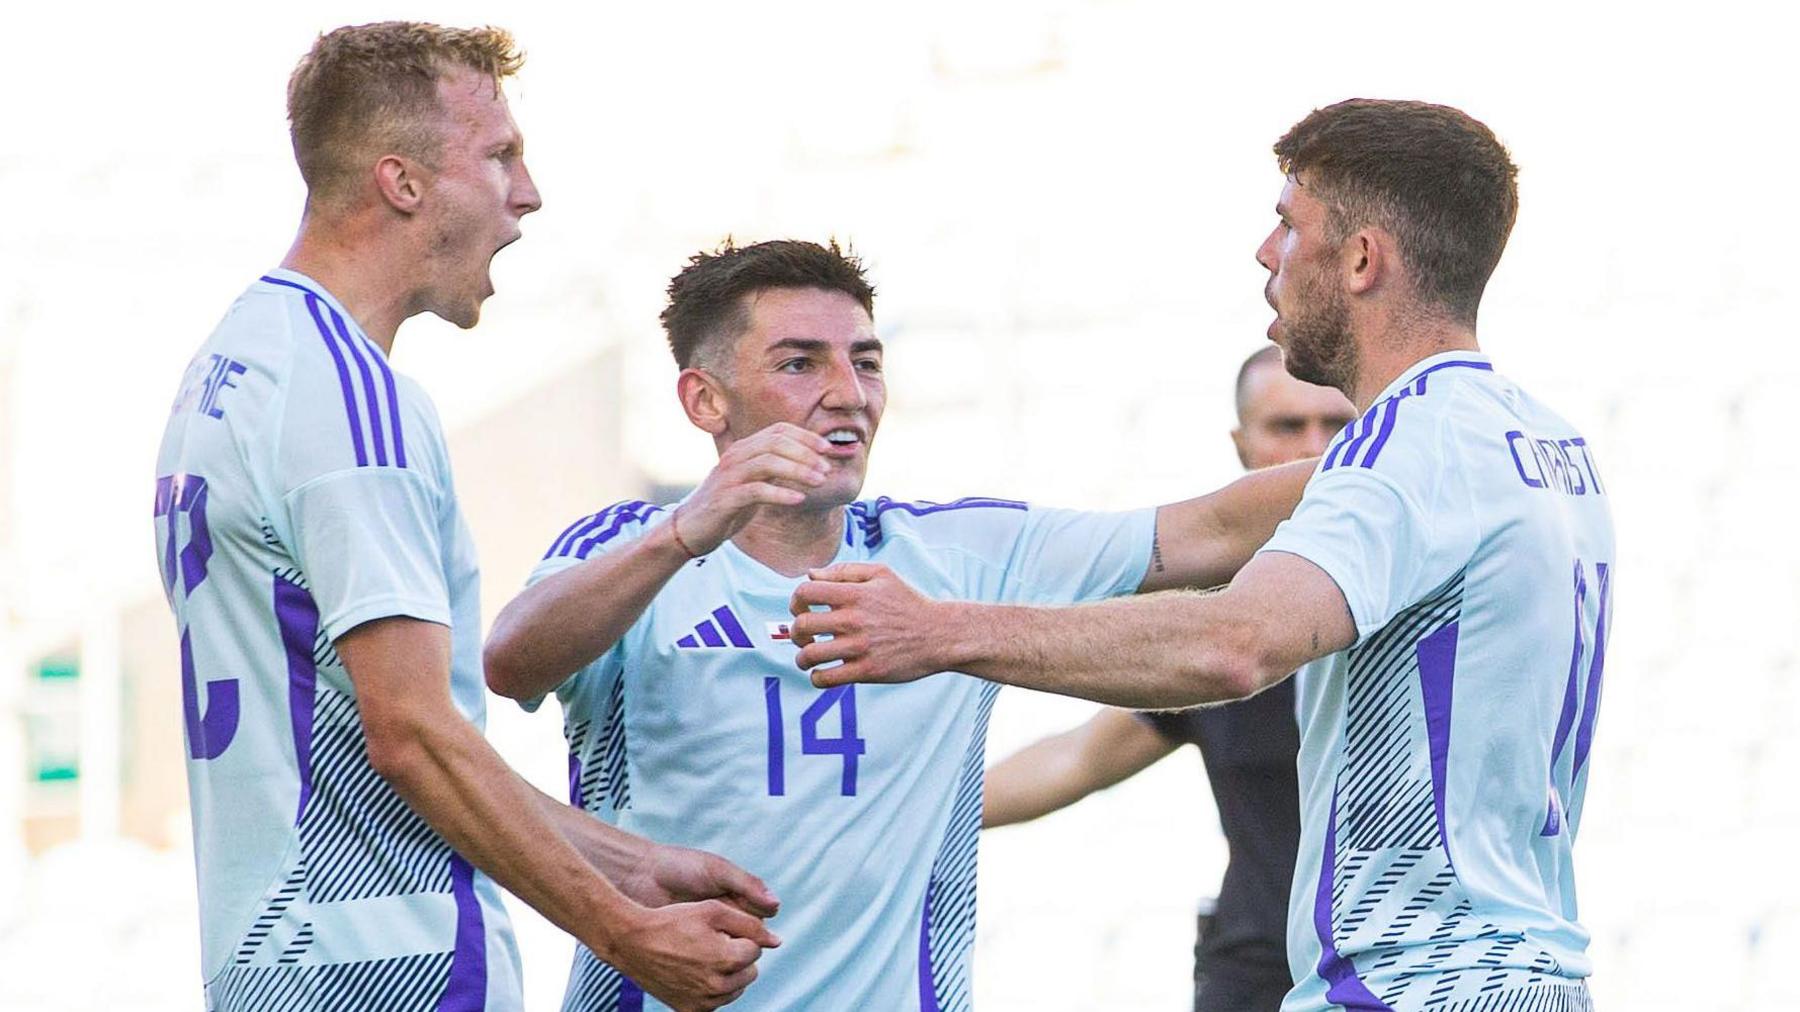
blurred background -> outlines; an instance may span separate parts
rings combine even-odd
[[[678,494],[711,466],[711,445],[682,419],[656,317],[669,276],[724,235],[852,240],[877,281],[891,397],[867,492],[911,499],[991,494],[1094,509],[1147,505],[1209,490],[1233,477],[1231,378],[1270,320],[1254,258],[1281,184],[1269,145],[1311,108],[1354,95],[1421,98],[1458,105],[1494,127],[1521,166],[1522,214],[1482,310],[1480,337],[1501,368],[1587,432],[1613,497],[1623,574],[1578,866],[1602,1009],[1800,1009],[1790,974],[1800,954],[1800,735],[1800,538],[1794,533],[1792,423],[1800,382],[1791,39],[1756,4],[1713,3],[1655,16],[1639,5],[1203,5],[1143,0],[1047,0],[1029,3],[562,5],[537,4],[39,5],[10,13],[0,145],[0,914],[0,1009],[196,1009],[199,959],[173,626],[154,574],[150,508],[154,448],[184,365],[234,297],[288,248],[303,198],[283,122],[285,77],[321,28],[395,17],[508,26],[530,55],[510,94],[546,204],[494,266],[498,294],[471,333],[423,318],[402,328],[394,360],[436,397],[483,563],[489,621],[565,523],[617,499]],[[1226,856],[1197,754],[1185,749],[1129,783],[1043,821],[986,836],[974,992],[984,1010],[1186,1009],[1195,906],[1215,888]],[[555,793],[565,771],[559,719],[494,701],[490,736],[521,772]],[[991,724],[991,758],[1087,717],[1089,704],[1009,689]],[[531,1009],[558,1005],[572,943],[516,904]]]

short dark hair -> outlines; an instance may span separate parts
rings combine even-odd
[[[690,368],[708,343],[718,337],[735,337],[750,325],[748,296],[763,290],[781,288],[810,288],[841,292],[854,298],[872,318],[875,290],[865,275],[865,267],[850,249],[841,249],[834,238],[825,245],[799,240],[773,240],[738,248],[729,236],[715,251],[695,253],[685,268],[673,278],[668,287],[669,303],[660,316],[672,352],[680,369]]]
[[[1485,125],[1455,108],[1416,101],[1352,99],[1312,111],[1273,146],[1282,172],[1301,181],[1330,207],[1330,221],[1339,239],[1368,224],[1390,231],[1424,301],[1441,306],[1460,322],[1473,324],[1485,285],[1499,260],[1517,215],[1517,170],[1503,145]]]
[[[1239,422],[1243,421],[1248,403],[1248,381],[1252,374],[1259,368],[1267,364],[1272,364],[1278,367],[1282,365],[1281,348],[1272,344],[1265,344],[1246,358],[1238,371],[1234,387],[1236,412]]]
[[[291,140],[299,168],[312,200],[333,200],[348,192],[367,161],[393,152],[433,162],[442,147],[441,108],[436,89],[439,79],[457,69],[466,69],[499,81],[518,72],[524,60],[509,33],[499,28],[449,28],[427,23],[393,21],[338,28],[320,36],[290,76],[287,101]]]

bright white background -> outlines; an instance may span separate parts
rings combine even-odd
[[[913,499],[996,493],[1089,508],[1145,504],[1197,492],[1230,478],[1229,377],[1269,319],[1253,257],[1280,184],[1268,146],[1308,109],[1346,96],[1417,97],[1459,105],[1492,125],[1521,165],[1522,215],[1481,314],[1481,338],[1501,367],[1589,432],[1615,498],[1623,574],[1585,834],[1577,851],[1598,971],[1594,989],[1608,1009],[1794,1008],[1774,970],[1800,957],[1800,887],[1785,852],[1798,828],[1795,671],[1800,549],[1792,529],[1796,287],[1792,38],[1755,4],[1709,3],[1663,13],[1642,5],[1212,5],[1068,0],[1038,3],[592,5],[576,13],[542,4],[40,5],[12,14],[0,74],[0,339],[9,488],[0,593],[9,633],[77,623],[87,611],[153,591],[145,510],[154,445],[180,368],[239,289],[286,250],[303,198],[282,121],[285,75],[320,28],[396,16],[507,25],[530,54],[512,101],[546,205],[494,267],[499,293],[473,333],[422,320],[402,329],[395,361],[424,382],[453,430],[600,347],[620,347],[626,366],[626,437],[634,466],[659,480],[694,480],[711,449],[680,421],[655,320],[663,286],[687,254],[725,235],[853,238],[881,287],[877,318],[890,347],[891,397],[869,490]],[[1184,1008],[1193,903],[1215,885],[1224,855],[1192,751],[1073,811],[986,840],[976,975],[979,1004],[988,1009]],[[29,865],[0,859],[0,1006],[190,1008],[198,1002],[189,858],[88,842]],[[1086,704],[1008,692],[991,729],[992,756],[1086,717]],[[561,769],[555,723],[494,708],[493,738],[534,780],[554,785]],[[539,921],[520,916],[532,1008],[554,1007],[569,947]]]

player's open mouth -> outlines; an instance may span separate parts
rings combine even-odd
[[[861,432],[855,428],[845,427],[840,427],[829,430],[823,434],[826,439],[831,445],[831,451],[833,455],[838,456],[853,454],[864,442],[864,438]]]

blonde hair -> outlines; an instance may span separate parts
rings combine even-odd
[[[442,146],[437,82],[448,72],[461,68],[491,77],[495,84],[519,71],[524,59],[507,30],[491,27],[460,29],[426,23],[393,21],[339,28],[320,36],[289,77],[287,101],[290,134],[297,164],[308,189],[308,205],[336,200],[351,190],[359,173],[382,154],[400,154],[433,164]]]

